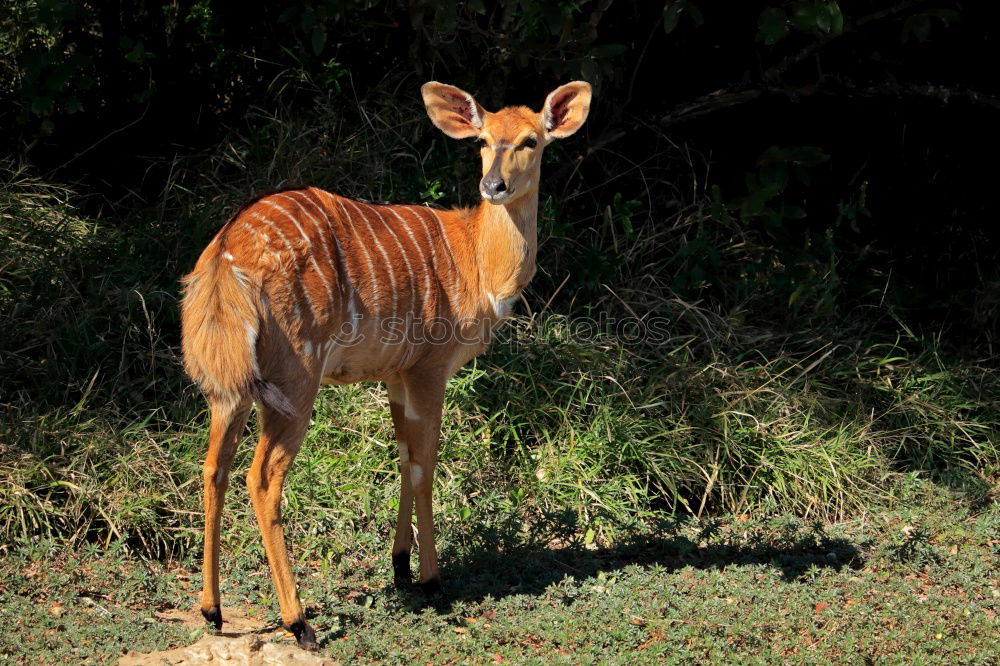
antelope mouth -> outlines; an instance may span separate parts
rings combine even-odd
[[[481,190],[481,197],[492,204],[501,204],[509,200],[514,195],[513,191],[509,190],[495,194],[490,194]]]

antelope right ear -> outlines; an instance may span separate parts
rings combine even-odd
[[[568,137],[577,131],[587,119],[592,95],[591,85],[583,81],[574,81],[561,86],[547,96],[542,112],[544,127],[548,137],[558,139]]]
[[[428,115],[434,124],[450,137],[458,139],[477,137],[482,129],[485,111],[470,94],[456,87],[431,80],[420,88]]]

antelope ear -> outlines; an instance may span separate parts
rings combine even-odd
[[[574,81],[561,86],[547,96],[542,114],[547,137],[557,139],[568,137],[577,131],[583,124],[587,118],[592,95],[591,85],[582,81]]]
[[[432,81],[421,86],[422,96],[428,115],[436,127],[452,138],[461,139],[478,136],[482,128],[485,111],[470,94],[454,86]]]

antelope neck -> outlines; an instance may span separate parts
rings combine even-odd
[[[478,223],[475,254],[479,282],[486,298],[492,302],[507,300],[517,296],[534,275],[537,243],[538,174],[534,174],[530,190],[510,203],[495,205],[482,200],[476,212]]]

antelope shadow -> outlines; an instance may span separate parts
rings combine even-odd
[[[440,612],[449,612],[456,601],[477,601],[487,597],[497,599],[515,595],[541,595],[552,585],[568,578],[580,581],[612,573],[630,566],[658,566],[667,576],[688,567],[701,570],[724,569],[733,566],[766,565],[780,572],[779,580],[792,583],[816,568],[840,570],[861,568],[865,563],[861,548],[849,539],[827,534],[821,524],[806,525],[793,520],[765,531],[755,524],[744,531],[728,529],[719,521],[707,521],[694,531],[679,521],[662,521],[652,529],[644,528],[627,533],[613,545],[595,547],[579,537],[580,531],[574,512],[552,515],[526,532],[523,526],[511,523],[483,529],[476,534],[474,542],[446,549],[441,555],[444,593],[440,598],[425,599],[418,593],[403,592],[402,596],[410,609],[416,612],[430,605]]]

